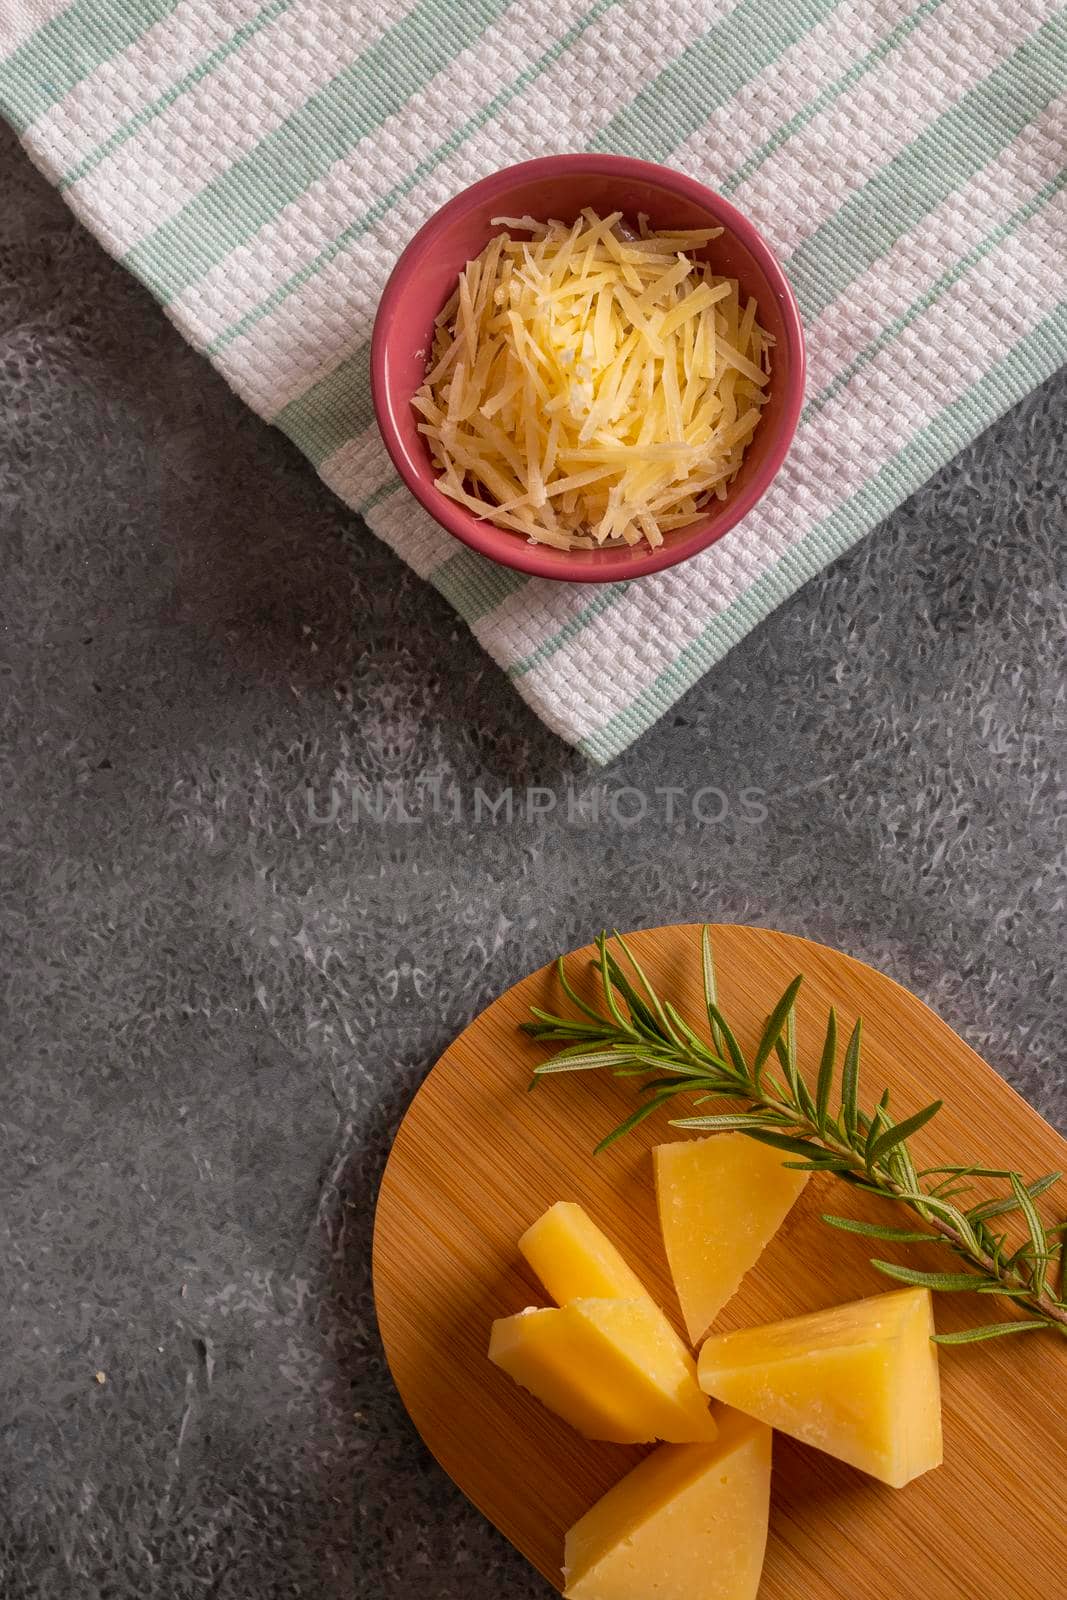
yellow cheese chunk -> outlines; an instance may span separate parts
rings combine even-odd
[[[942,1438],[938,1365],[930,1291],[923,1289],[904,1289],[798,1318],[712,1337],[704,1344],[698,1361],[701,1386],[715,1397],[898,1488],[942,1462]]]
[[[593,1298],[646,1300],[661,1321],[663,1338],[678,1345],[681,1360],[689,1362],[689,1354],[674,1328],[614,1245],[577,1202],[558,1201],[533,1224],[519,1240],[519,1249],[557,1305],[564,1305],[575,1299]]]
[[[520,1238],[518,1248],[551,1296],[560,1306],[576,1298],[612,1298],[635,1299],[649,1298],[647,1290],[614,1245],[576,1202],[559,1201],[543,1214]]]
[[[695,1364],[671,1329],[665,1335],[662,1314],[647,1300],[579,1299],[562,1308],[531,1309],[493,1323],[488,1358],[586,1437],[622,1443],[638,1443],[661,1439],[677,1442],[711,1441],[717,1432],[707,1401],[696,1381]]]
[[[720,1310],[735,1293],[745,1273],[752,1267],[803,1189],[809,1174],[784,1168],[782,1153],[738,1133],[723,1133],[699,1140],[680,1140],[657,1147],[653,1152],[659,1219],[666,1254],[682,1314],[692,1343],[697,1345]]]
[[[759,1586],[767,1536],[771,1459],[771,1430],[754,1420],[725,1409],[718,1413],[719,1435],[714,1444],[663,1445],[651,1454],[598,1502],[566,1535],[564,1569],[567,1600],[710,1600],[754,1600]]]

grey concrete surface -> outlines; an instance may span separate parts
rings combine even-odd
[[[442,1047],[502,986],[601,927],[705,918],[778,925],[844,947],[921,994],[1051,1119],[1067,1122],[1065,1067],[1065,528],[1062,378],[1037,392],[736,650],[600,781],[653,796],[645,819],[593,828],[567,817],[565,791],[595,777],[535,721],[445,606],[335,502],[293,450],[245,411],[132,281],[84,234],[6,136],[0,143],[0,565],[3,816],[0,873],[5,1008],[0,1138],[0,1590],[5,1600],[484,1600],[548,1592],[434,1467],[393,1393],[375,1332],[369,1273],[371,1209],[390,1138],[412,1092]],[[394,781],[412,813],[431,779],[461,799],[408,822],[351,817],[351,792]],[[515,791],[513,821],[473,824],[474,786]],[[726,818],[699,825],[691,803],[705,785],[726,794]],[[305,788],[326,817],[332,783],[342,804],[333,822],[309,817]],[[684,791],[669,825],[655,786]]]

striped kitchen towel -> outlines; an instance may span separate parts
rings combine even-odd
[[[860,537],[985,425],[1061,364],[1067,344],[1064,182],[1067,15],[1045,0],[446,0],[0,0],[0,108],[81,219],[157,296],[180,329],[258,413],[287,432],[335,491],[452,603],[543,720],[597,763],[612,759],[783,598]],[[808,403],[786,469],[746,523],[692,563],[631,584],[589,588],[524,579],[453,543],[399,486],[374,428],[368,388],[368,341],[377,299],[397,254],[425,218],[462,187],[504,165],[550,152],[587,149],[632,154],[680,168],[725,194],[754,219],[786,264],[809,330]]]

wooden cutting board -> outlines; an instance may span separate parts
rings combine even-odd
[[[597,1159],[592,1146],[636,1104],[634,1085],[594,1072],[549,1077],[528,1093],[531,1070],[548,1052],[517,1029],[532,1004],[569,1013],[552,967],[511,988],[468,1027],[430,1072],[399,1129],[379,1195],[374,1242],[375,1297],[384,1349],[398,1389],[427,1447],[472,1501],[557,1588],[565,1530],[646,1452],[582,1439],[486,1361],[490,1322],[547,1298],[515,1250],[521,1232],[556,1199],[578,1200],[617,1242],[671,1316],[678,1316],[657,1231],[649,1148],[677,1134],[659,1114]],[[941,1351],[946,1464],[900,1491],[891,1490],[815,1451],[776,1436],[770,1536],[760,1600],[1048,1600],[1063,1594],[1067,1564],[1064,1486],[1067,1481],[1067,1342],[1044,1332]],[[1029,1177],[1067,1166],[1067,1144],[928,1008],[884,975],[838,952],[790,935],[736,925],[713,929],[721,1004],[748,1051],[773,1004],[796,972],[806,975],[797,1006],[801,1063],[816,1061],[831,1003],[846,1031],[860,1013],[865,1023],[860,1102],[870,1106],[887,1084],[898,1116],[942,1096],[946,1108],[913,1142],[922,1165],[959,1161],[1022,1168]],[[792,1315],[889,1289],[860,1238],[828,1229],[818,1218],[822,1210],[886,1220],[886,1204],[821,1175],[810,1181],[800,1201],[716,1326],[730,1328]],[[633,945],[655,986],[693,1020],[702,1014],[698,928],[667,926],[633,935]],[[940,1331],[1009,1318],[1007,1301],[941,1294],[936,1307]],[[884,1244],[875,1253],[937,1270],[947,1262],[937,1249]],[[595,998],[585,950],[569,959],[569,973],[586,999]],[[1064,1214],[1067,1182],[1051,1191]]]

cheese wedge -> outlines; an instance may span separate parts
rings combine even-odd
[[[493,1323],[488,1358],[586,1437],[622,1443],[638,1443],[661,1439],[677,1442],[710,1441],[717,1435],[709,1405],[696,1380],[695,1365],[672,1330],[664,1331],[662,1314],[647,1300],[581,1299],[562,1308],[530,1309]]]
[[[646,1301],[661,1322],[663,1340],[677,1343],[681,1361],[691,1360],[683,1341],[612,1242],[577,1203],[562,1201],[552,1206],[519,1239],[519,1249],[549,1294],[560,1305],[584,1298],[624,1299]]]
[[[930,1291],[923,1289],[904,1289],[777,1323],[714,1336],[705,1342],[697,1364],[701,1386],[715,1397],[898,1488],[943,1461],[937,1346],[931,1342],[934,1326]]]
[[[643,1284],[610,1240],[576,1202],[560,1201],[547,1210],[520,1238],[518,1248],[548,1293],[560,1305],[577,1298],[606,1298],[641,1299],[650,1298]]]
[[[653,1157],[661,1233],[678,1300],[691,1342],[697,1344],[776,1232],[807,1182],[809,1174],[784,1167],[782,1153],[738,1133],[724,1133],[697,1140],[679,1140],[654,1148]]]
[[[749,1418],[723,1408],[718,1414],[719,1436],[714,1444],[663,1445],[651,1454],[589,1510],[566,1535],[564,1560],[565,1596],[572,1600],[669,1600],[756,1600],[767,1539],[771,1459],[771,1429]]]

